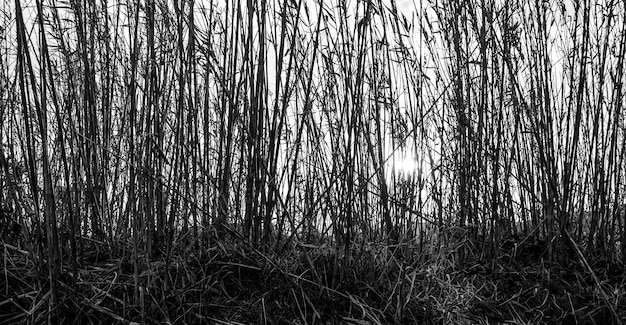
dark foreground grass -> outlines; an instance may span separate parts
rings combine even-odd
[[[331,246],[298,244],[286,249],[284,254],[265,253],[239,240],[230,239],[209,243],[190,242],[175,248],[168,261],[163,254],[148,262],[145,256],[139,260],[138,289],[135,293],[133,261],[123,258],[131,244],[119,243],[113,246],[89,240],[76,277],[71,273],[69,264],[64,266],[64,277],[59,287],[60,305],[50,310],[50,293],[44,276],[31,261],[28,252],[14,245],[3,244],[2,273],[0,279],[0,324],[44,324],[51,322],[62,324],[620,324],[626,321],[626,279],[621,265],[599,261],[575,259],[567,266],[548,263],[543,257],[540,244],[514,243],[513,248],[501,249],[498,264],[470,263],[459,269],[457,258],[461,245],[434,245],[427,251],[410,242],[392,246],[372,243],[363,243],[352,247],[349,253]],[[481,250],[465,243],[466,256],[481,260]]]

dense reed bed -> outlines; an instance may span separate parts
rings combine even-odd
[[[171,323],[296,323],[411,324],[530,323],[603,324],[624,322],[624,269],[626,236],[624,70],[626,46],[626,10],[624,2],[608,0],[580,1],[339,1],[96,0],[14,1],[0,6],[0,230],[3,252],[0,281],[0,323]]]

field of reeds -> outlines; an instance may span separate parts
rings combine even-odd
[[[625,99],[626,3],[612,0],[551,1],[233,0],[18,0],[1,2],[0,14],[0,324],[626,324],[626,120]]]

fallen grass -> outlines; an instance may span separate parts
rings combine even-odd
[[[445,251],[416,253],[418,249],[410,242],[392,246],[374,243],[355,245],[348,254],[331,246],[298,244],[284,254],[264,253],[239,240],[225,240],[203,248],[194,245],[175,249],[168,262],[163,256],[149,262],[143,257],[140,266],[139,300],[134,299],[132,264],[116,252],[122,252],[124,247],[117,247],[101,257],[82,263],[76,276],[69,271],[69,264],[64,265],[64,280],[61,284],[61,303],[56,310],[49,310],[49,292],[46,280],[41,282],[27,252],[4,242],[0,308],[0,324],[44,324],[52,320],[64,324],[389,324],[619,324],[626,319],[625,306],[626,278],[620,265],[612,264],[590,263],[588,268],[595,268],[596,279],[582,263],[565,266],[550,264],[520,248],[513,259],[504,248],[496,272],[480,262],[459,269],[450,254]]]

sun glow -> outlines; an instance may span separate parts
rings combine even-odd
[[[419,166],[418,162],[413,158],[404,156],[405,157],[398,157],[395,159],[394,168],[396,174],[412,174],[418,172]]]

